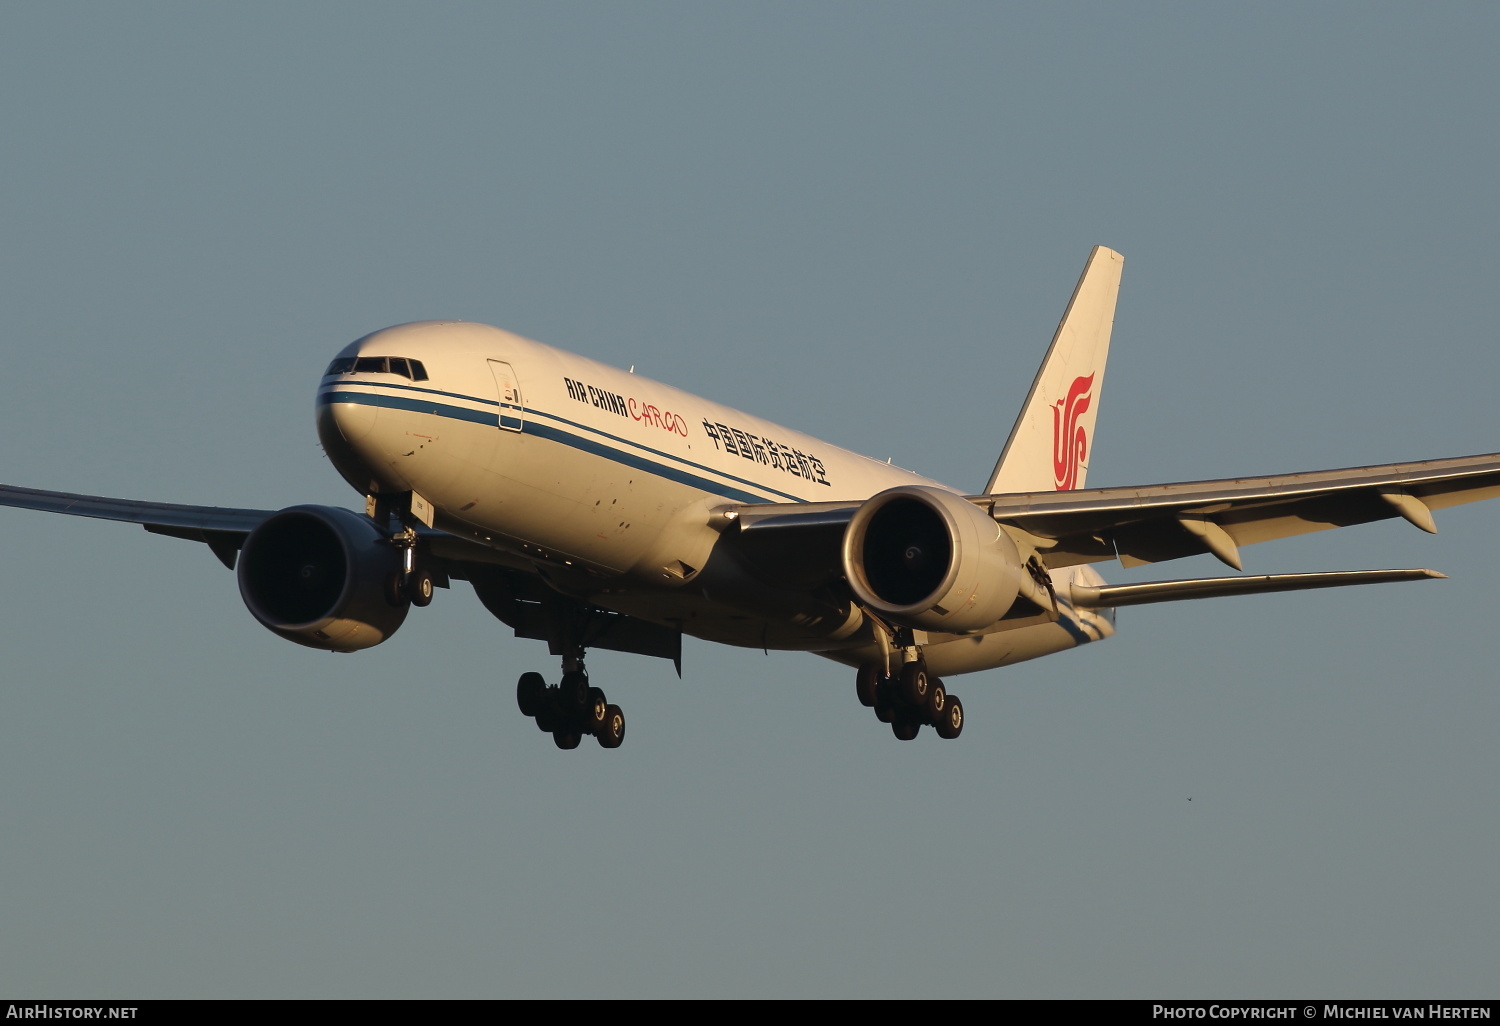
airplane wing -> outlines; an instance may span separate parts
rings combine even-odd
[[[249,533],[278,510],[201,506],[115,498],[0,485],[0,505],[139,524],[149,532],[206,543],[227,568],[234,569],[236,557]],[[419,536],[432,554],[444,562],[440,568],[447,576],[464,577],[463,565],[470,563],[515,565],[493,550],[426,526],[417,529]]]
[[[273,515],[275,511],[187,505],[112,498],[0,485],[0,505],[140,524],[148,531],[206,543],[226,566],[233,570],[235,557],[245,538],[261,521]]]
[[[155,526],[247,533],[276,511],[175,504],[123,499],[0,485],[0,505],[32,509]]]
[[[1476,456],[1265,477],[1122,488],[970,498],[999,521],[1020,528],[1035,538],[1049,568],[1117,558],[1126,567],[1209,552],[1236,569],[1242,569],[1238,546],[1400,516],[1428,533],[1437,532],[1431,510],[1500,496],[1500,453]]]
[[[123,499],[0,485],[0,505],[139,524],[150,532],[206,543],[227,569],[234,570],[238,554],[251,530],[279,511],[190,505]],[[550,640],[551,634],[539,597],[546,587],[527,567],[495,550],[423,525],[417,529],[438,585],[447,588],[450,578],[470,580],[486,608],[515,631],[517,637]],[[681,675],[681,632],[614,612],[576,603],[568,608],[568,614],[586,621],[590,646],[671,659]]]
[[[1027,533],[1049,569],[1116,558],[1126,567],[1207,553],[1240,570],[1239,546],[1311,532],[1401,516],[1428,533],[1437,531],[1431,510],[1500,496],[1500,453],[1275,476],[1117,488],[968,496],[967,500],[986,510],[998,522]],[[826,531],[848,522],[861,503],[847,501],[810,504],[749,505],[723,508],[721,514],[746,534],[787,534]]]

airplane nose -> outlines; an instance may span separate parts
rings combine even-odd
[[[380,411],[368,405],[346,402],[330,402],[323,398],[318,405],[316,420],[317,432],[324,452],[345,479],[361,490],[367,489],[375,469],[382,461],[371,452],[371,446],[378,437],[377,426]]]
[[[331,429],[344,442],[351,444],[364,440],[375,428],[379,411],[373,406],[355,403],[334,401],[328,403],[321,408],[318,427],[320,435]],[[325,446],[330,439],[324,438]]]

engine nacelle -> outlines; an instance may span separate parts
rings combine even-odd
[[[348,653],[373,646],[387,640],[404,621],[410,604],[403,598],[395,605],[388,597],[390,579],[401,570],[401,554],[372,520],[341,508],[308,505],[286,508],[261,523],[248,536],[240,554],[237,575],[243,602],[259,622],[284,639],[315,648]]]
[[[875,494],[858,509],[846,529],[842,551],[843,569],[858,601],[900,626],[936,632],[965,633],[985,629],[1004,616],[1023,589],[1025,570],[1014,542],[987,513],[958,495],[930,486],[900,486]]]

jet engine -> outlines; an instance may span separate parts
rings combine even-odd
[[[401,568],[401,554],[372,520],[341,508],[308,505],[286,508],[259,524],[247,537],[238,563],[237,577],[242,598],[254,618],[279,636],[309,647],[348,653],[371,647],[388,639],[404,621],[410,604],[404,599],[393,603],[389,583]]]
[[[841,556],[845,575],[858,601],[898,625],[932,632],[965,633],[985,629],[1003,617],[1027,584],[1016,544],[985,512],[958,495],[930,486],[900,486],[878,493],[860,506],[845,531]]]

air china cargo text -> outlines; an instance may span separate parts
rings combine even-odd
[[[564,377],[564,384],[570,397],[578,401],[632,420],[687,438],[688,430],[686,422],[682,416],[662,409],[653,404]]]

